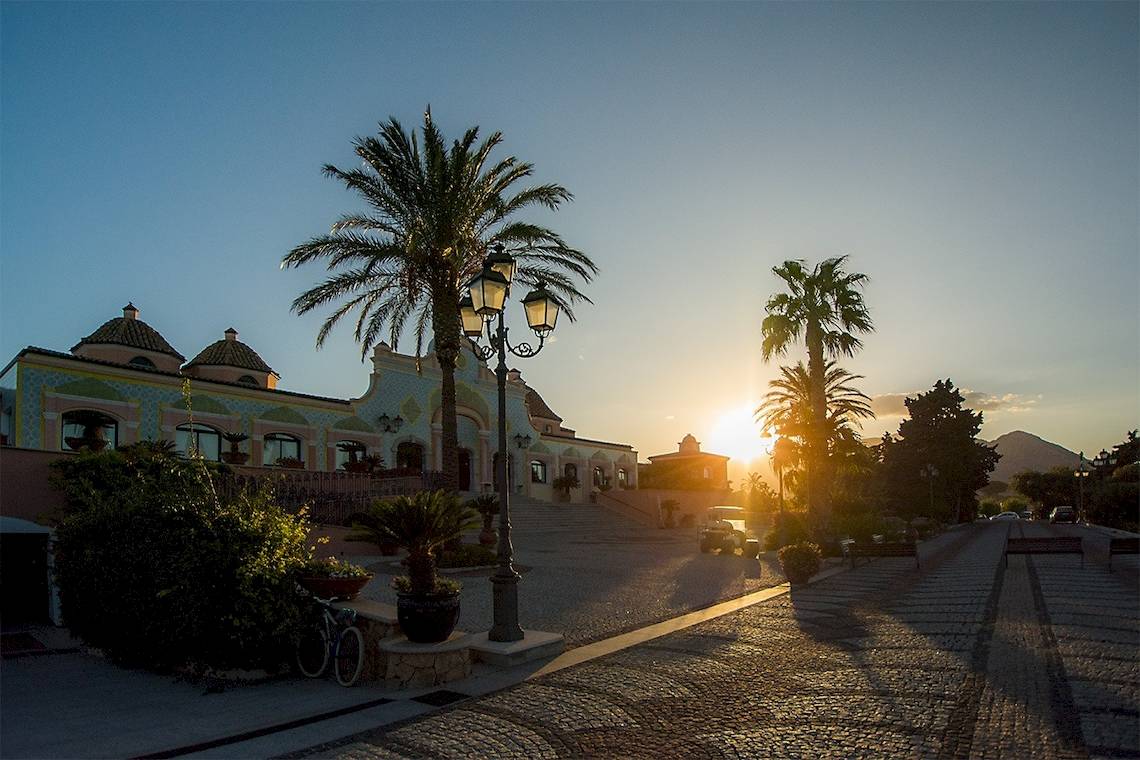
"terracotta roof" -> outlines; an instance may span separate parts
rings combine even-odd
[[[539,394],[530,386],[526,385],[526,394],[525,401],[528,411],[531,416],[547,419],[552,419],[561,422],[563,418],[558,415],[550,408]]]
[[[92,333],[79,341],[71,350],[74,351],[83,345],[98,344],[107,344],[120,345],[167,354],[182,361],[186,358],[177,351],[163,338],[159,332],[140,319],[123,317],[110,319]]]
[[[227,338],[211,344],[205,348],[185,366],[206,365],[219,365],[270,373],[274,370],[251,348],[246,344],[236,339],[236,332],[231,329],[227,331]]]

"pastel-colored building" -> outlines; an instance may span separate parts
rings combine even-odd
[[[640,475],[643,487],[648,488],[691,490],[723,490],[728,488],[727,463],[731,457],[702,451],[699,443],[691,433],[686,435],[678,445],[678,451],[649,457],[649,463],[640,465]]]
[[[171,439],[184,452],[193,444],[206,458],[219,459],[230,446],[221,439],[224,433],[242,433],[249,437],[239,445],[252,466],[273,466],[281,460],[300,460],[303,469],[325,471],[341,469],[349,457],[347,450],[382,456],[385,466],[424,472],[441,468],[440,373],[432,355],[421,359],[393,352],[385,343],[374,350],[368,388],[360,398],[338,399],[278,389],[279,375],[231,329],[188,361],[158,331],[140,319],[138,309],[129,303],[121,317],[112,318],[66,352],[28,346],[0,372],[0,435],[6,446],[64,452],[80,433],[82,413],[93,411],[106,415],[103,437],[114,447],[145,440]],[[552,479],[571,472],[582,484],[572,498],[583,499],[602,485],[636,487],[637,453],[630,445],[580,438],[513,369],[507,384],[508,463],[515,492],[541,500],[553,500]],[[497,422],[496,380],[492,371],[470,351],[462,352],[456,374],[461,491],[476,492],[493,488]],[[192,420],[182,390],[189,379]]]

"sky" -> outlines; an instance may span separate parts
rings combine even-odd
[[[313,344],[323,314],[296,317],[289,304],[324,273],[316,268],[280,271],[281,256],[362,203],[319,171],[322,165],[354,166],[351,141],[390,116],[417,126],[426,105],[449,137],[475,125],[504,133],[503,151],[536,164],[535,181],[563,183],[576,197],[564,209],[525,217],[552,226],[602,269],[575,324],[563,320],[543,354],[514,364],[579,435],[632,444],[644,457],[673,450],[687,431],[721,454],[762,453],[761,437],[748,418],[779,366],[759,357],[764,303],[780,286],[770,269],[784,260],[849,255],[849,268],[870,275],[865,297],[877,328],[848,366],[881,414],[863,428],[868,438],[898,428],[903,399],[950,377],[985,414],[984,439],[1022,428],[1074,450],[1095,453],[1140,424],[1139,9],[1136,3],[633,3],[6,3],[0,4],[0,354],[4,363],[27,344],[65,351],[129,302],[188,358],[232,327],[282,375],[281,388],[340,397],[360,396],[369,378],[349,329],[338,330],[319,352]],[[525,331],[521,305],[507,319]],[[804,358],[797,346],[781,362]],[[737,457],[734,477],[751,465]]]

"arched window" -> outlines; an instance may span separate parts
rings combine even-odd
[[[628,476],[627,471],[623,468],[619,468],[617,471],[617,481],[619,485],[623,487],[628,485]]]
[[[263,465],[272,465],[277,463],[279,459],[291,459],[302,460],[300,440],[293,436],[280,433],[270,433],[265,436],[263,442]]]
[[[549,423],[544,426],[544,432],[547,433],[551,433],[552,429],[552,427]]]
[[[220,461],[221,437],[217,430],[208,426],[197,423],[177,426],[175,440],[176,449],[181,456],[188,456],[192,449],[205,459],[209,461]]]
[[[396,460],[396,467],[402,469],[408,469],[417,472],[423,472],[424,468],[424,449],[421,444],[411,441],[405,441],[397,445]]]
[[[117,448],[117,422],[107,414],[93,410],[75,410],[62,414],[61,447],[64,451],[75,450],[86,447],[93,450],[112,449]]]
[[[340,470],[349,469],[344,466],[349,463],[360,462],[367,452],[367,448],[364,444],[357,441],[349,440],[343,440],[336,443],[335,469]]]
[[[535,483],[544,484],[547,482],[547,467],[546,463],[540,460],[533,460],[530,462],[531,476],[531,482]]]
[[[597,487],[601,487],[605,481],[604,471],[601,467],[595,466],[593,469],[593,485]]]
[[[247,374],[242,376],[238,378],[237,383],[240,384],[253,387],[260,387],[260,383],[252,376]]]
[[[151,369],[155,369],[156,365],[149,359],[140,355],[141,356],[136,356],[129,361],[128,364],[143,368]]]
[[[711,472],[710,468],[706,467],[704,467],[702,472],[704,480],[705,479],[710,479],[711,477]]]

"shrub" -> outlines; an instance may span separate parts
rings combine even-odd
[[[779,548],[781,535],[781,525],[783,525],[783,531],[784,545],[799,543],[810,539],[810,534],[806,522],[800,514],[786,511],[782,516],[778,514],[774,517],[772,527],[765,537],[764,546],[767,551]]]
[[[866,543],[870,542],[872,534],[883,533],[886,529],[883,519],[878,513],[866,511],[846,514],[836,514],[833,523],[837,532],[859,542]]]
[[[820,548],[815,544],[807,541],[784,546],[778,553],[778,557],[786,577],[793,583],[806,581],[820,570]]]
[[[55,566],[66,626],[91,645],[105,650],[113,660],[160,669],[187,664],[193,668],[274,667],[287,657],[303,610],[293,580],[308,557],[304,517],[287,514],[273,500],[272,491],[246,492],[219,501],[203,465],[160,454],[125,455],[114,451],[67,459],[56,468],[57,482],[63,485],[67,506],[56,535],[60,546]]]
[[[497,562],[497,553],[487,547],[479,544],[468,544],[464,543],[454,550],[446,550],[442,552],[437,562],[437,567],[444,568],[479,567],[494,566]]]
[[[332,557],[320,559],[314,558],[301,565],[297,575],[309,577],[332,578],[357,578],[368,577],[372,574],[365,568],[359,565]]]

